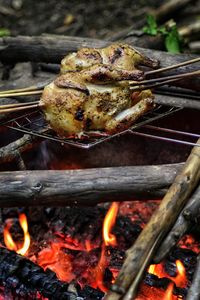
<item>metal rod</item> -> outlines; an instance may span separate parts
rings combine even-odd
[[[183,131],[176,130],[167,128],[160,127],[151,125],[146,125],[143,127],[155,130],[167,132],[175,134],[179,134],[193,137],[198,138],[200,138],[200,134],[191,133]]]
[[[20,107],[12,108],[3,109],[0,109],[0,114],[12,112],[20,111],[32,108],[40,107],[39,104],[36,104],[32,105]]]
[[[196,75],[200,75],[200,70],[196,70],[198,71],[183,73],[178,75],[174,75],[162,77],[160,78],[156,78],[145,80],[138,82],[133,81],[133,82],[130,81],[129,83],[131,87],[134,86],[139,86],[145,84],[157,83],[167,81],[165,80],[170,80],[174,79],[176,80]]]
[[[15,93],[11,93],[5,94],[7,93],[3,94],[4,93],[0,94],[0,98],[11,97],[25,96],[34,95],[40,94],[44,91],[43,90],[40,90],[36,91],[31,91],[23,92]]]
[[[198,144],[191,142],[181,140],[170,138],[158,136],[150,134],[134,131],[130,131],[130,133],[140,136],[156,139],[164,141],[172,142],[186,145],[190,146],[194,146],[195,145],[199,147],[200,147],[200,144]]]
[[[22,106],[24,106],[22,107],[31,105],[36,104],[37,104],[40,102],[38,101],[31,101],[33,102],[24,103],[20,103],[10,104],[0,105],[0,110],[2,109],[13,108]]]

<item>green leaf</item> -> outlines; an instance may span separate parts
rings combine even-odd
[[[9,36],[10,34],[10,30],[9,30],[5,28],[0,28],[0,37]]]
[[[166,48],[168,51],[168,52],[175,53],[180,53],[181,51],[180,43],[181,41],[179,35],[179,34],[175,25],[170,29],[170,30],[166,36],[165,40],[165,44]]]
[[[143,27],[143,32],[147,33],[147,34],[155,36],[155,34],[156,36],[158,32],[158,28],[155,17],[151,15],[147,15],[147,26]]]

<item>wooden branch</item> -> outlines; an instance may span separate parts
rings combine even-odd
[[[178,12],[181,12],[179,11],[187,6],[185,5],[187,5],[193,2],[193,0],[172,0],[168,1],[165,1],[165,3],[159,7],[159,8],[152,12],[155,17],[159,22],[163,22],[171,18]]]
[[[197,224],[200,218],[200,184],[199,186],[196,190],[183,210],[179,216],[175,224],[172,229],[169,233],[156,254],[153,259],[154,263],[159,263],[168,255],[171,250],[178,242],[191,228],[194,224]]]
[[[136,199],[160,199],[164,194],[183,164],[173,164],[171,165],[149,166],[115,167],[109,168],[86,169],[61,171],[34,171],[0,172],[0,207],[25,206],[29,206],[42,205],[46,206],[87,205],[94,205],[101,202],[113,201],[120,201]]]
[[[187,295],[186,300],[199,300],[200,298],[200,254],[197,259],[197,263],[195,272],[193,276],[193,280]]]
[[[28,134],[26,134],[21,138],[20,138],[15,141],[11,143],[6,146],[0,148],[0,164],[3,163],[10,162],[14,160],[18,159],[19,154],[23,153],[23,152],[32,148],[33,144],[37,139],[38,141],[38,137],[33,136]]]
[[[140,281],[144,273],[139,270],[145,270],[150,259],[152,259],[153,255],[163,239],[172,227],[191,193],[200,180],[200,147],[195,146],[193,149],[179,175],[177,175],[173,183],[156,211],[152,216],[149,222],[143,230],[134,244],[127,252],[127,257],[117,278],[114,285],[111,286],[110,290],[104,300],[120,300],[118,299],[129,300],[133,299],[136,295],[137,289],[139,283],[138,274],[140,273]],[[200,138],[197,142],[200,143]],[[153,247],[154,251],[151,251]],[[137,285],[135,283],[137,279]],[[149,258],[150,251],[151,253]]]

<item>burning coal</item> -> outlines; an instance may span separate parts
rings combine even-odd
[[[90,216],[90,208],[82,209],[82,212],[77,209],[77,216],[74,208],[73,215],[74,220],[70,221],[71,209],[66,209],[66,214],[65,219],[62,215],[60,220],[55,216],[49,224],[51,223],[41,242],[36,242],[35,239],[41,233],[37,231],[32,237],[32,226],[28,223],[25,213],[19,215],[18,223],[15,219],[8,218],[5,222],[3,235],[5,245],[8,249],[13,250],[19,254],[24,255],[47,271],[49,269],[56,273],[58,279],[67,283],[76,282],[82,290],[86,285],[102,293],[106,293],[109,287],[114,281],[120,269],[125,256],[125,251],[130,247],[130,243],[136,238],[158,203],[153,201],[148,201],[148,203],[139,203],[125,202],[120,204],[113,202],[106,214],[104,208],[92,208]],[[172,300],[183,298],[191,281],[192,273],[184,259],[175,255],[171,261],[166,261],[156,265],[149,265],[144,282],[141,286],[136,300],[155,300],[159,299]],[[180,243],[179,251],[181,256],[185,251],[190,251],[193,261],[199,251],[199,245],[192,236],[186,236]],[[21,228],[20,234],[21,238],[18,241],[12,231],[17,222]],[[83,220],[81,221],[81,212],[83,216]],[[84,225],[87,219],[88,225]],[[86,216],[83,212],[85,210]]]

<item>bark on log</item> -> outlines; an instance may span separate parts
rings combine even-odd
[[[100,202],[115,201],[120,201],[136,199],[159,199],[165,194],[166,190],[173,181],[182,164],[174,164],[170,165],[150,166],[115,167],[111,168],[85,169],[79,170],[57,171],[32,171],[0,172],[0,207],[31,206],[41,205],[48,206],[72,206],[85,205],[83,206],[95,205]]]
[[[199,222],[200,214],[200,185],[196,190],[178,218],[175,224],[172,229],[169,233],[156,254],[153,260],[156,264],[161,262],[169,253],[171,250],[178,242],[191,228],[191,227]]]
[[[163,95],[161,91],[160,94],[156,92],[155,95],[155,103],[159,104],[172,106],[177,107],[182,107],[187,108],[196,109],[200,110],[200,101],[198,100],[192,100],[188,98],[179,96],[174,96],[172,93],[171,96],[169,91],[168,96],[166,91],[166,95]]]
[[[179,175],[176,177],[174,182],[163,199],[158,209],[152,216],[149,222],[143,230],[134,244],[127,252],[127,257],[117,278],[114,285],[113,285],[104,300],[117,300],[121,299],[126,300],[132,300],[136,295],[138,285],[144,273],[156,250],[165,236],[173,226],[180,212],[186,203],[188,198],[200,179],[200,148],[196,146],[192,151]],[[200,142],[199,138],[198,143]]]
[[[196,269],[194,274],[192,283],[188,292],[186,300],[199,300],[200,298],[200,254],[197,259],[197,264]]]

